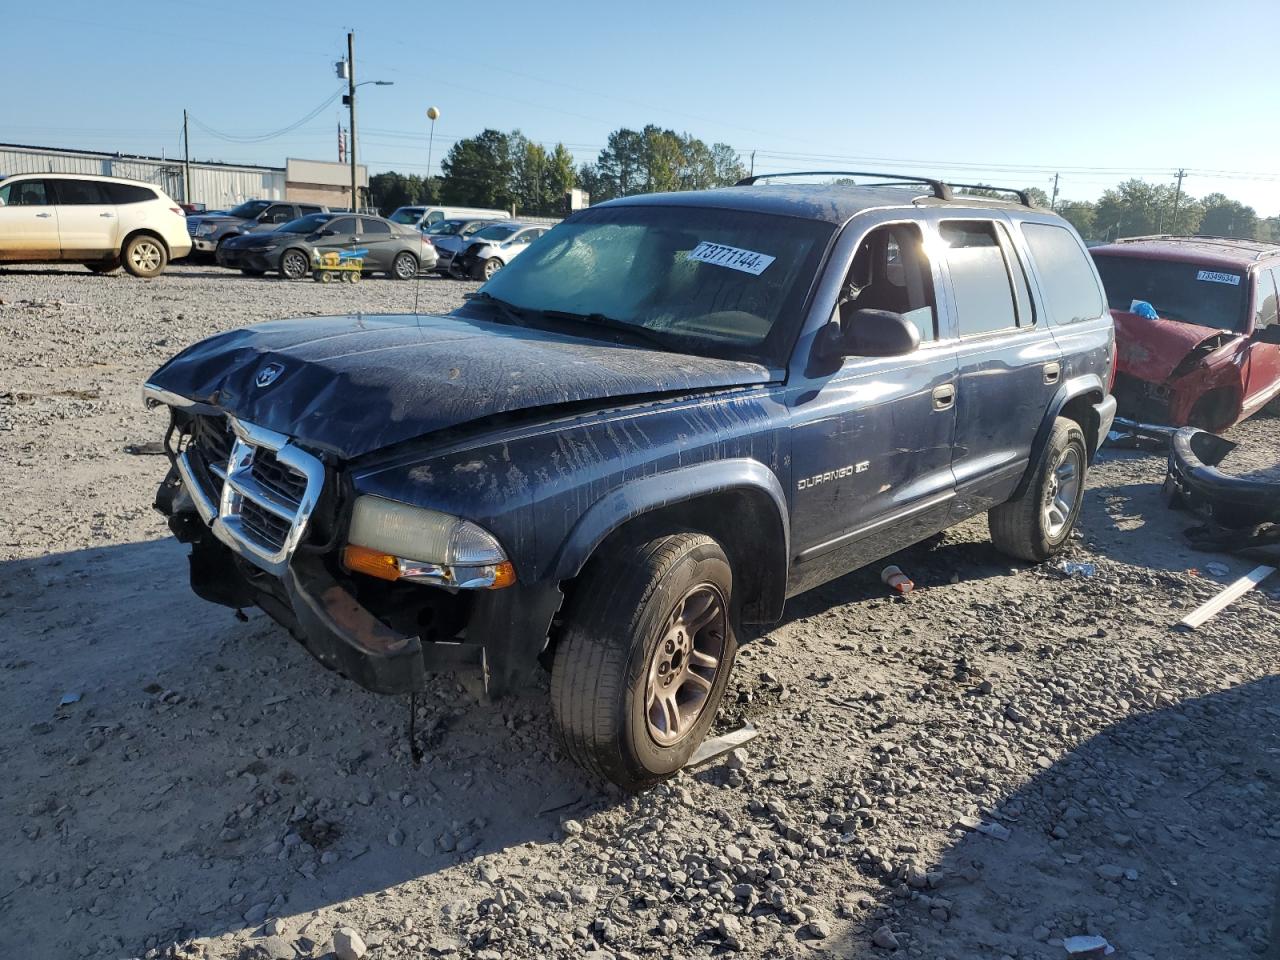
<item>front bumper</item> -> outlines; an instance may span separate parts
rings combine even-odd
[[[1237,445],[1212,433],[1192,427],[1184,427],[1174,434],[1170,450],[1164,489],[1166,496],[1226,527],[1244,528],[1266,523],[1280,523],[1280,481],[1233,476],[1216,468]]]
[[[220,266],[232,269],[247,269],[265,271],[276,269],[276,264],[272,256],[254,248],[245,248],[229,247],[224,244],[216,253],[216,262]]]

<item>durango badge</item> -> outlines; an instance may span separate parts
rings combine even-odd
[[[257,373],[255,381],[256,386],[260,388],[265,388],[275,382],[282,373],[284,369],[284,364],[277,362],[271,362],[262,367]]]

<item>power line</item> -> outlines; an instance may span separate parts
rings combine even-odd
[[[260,143],[275,139],[293,131],[314,119],[341,95],[341,89],[333,93],[315,108],[299,120],[287,126],[266,134],[238,136],[224,133],[206,125],[193,115],[190,119],[193,123],[207,134],[228,142],[246,144]]]

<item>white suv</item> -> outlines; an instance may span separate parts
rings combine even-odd
[[[160,189],[147,183],[100,176],[49,173],[16,175],[0,179],[0,262],[80,262],[96,273],[108,273],[122,266],[139,278],[159,275],[170,260],[186,256],[192,247],[183,210]]]

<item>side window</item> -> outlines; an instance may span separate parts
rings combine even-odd
[[[443,211],[437,210],[432,210],[427,216],[425,220],[426,223],[431,224],[445,218]]]
[[[842,321],[858,309],[879,309],[901,314],[919,330],[922,343],[937,340],[936,302],[930,266],[924,251],[923,237],[918,226],[911,224],[894,224],[875,229],[864,238],[855,256],[847,281],[846,291],[851,297],[842,307]]]
[[[299,217],[318,213],[322,212],[319,206],[311,205],[301,205],[299,208]]]
[[[258,222],[265,223],[283,224],[295,219],[292,205],[279,204],[268,207],[260,217]]]
[[[356,231],[356,222],[354,217],[340,217],[325,224],[322,228],[331,231],[336,234],[341,235],[354,234]]]
[[[132,184],[112,183],[107,183],[102,185],[106,190],[111,202],[119,205],[145,202],[158,199],[156,192],[148,188]]]
[[[383,221],[370,218],[362,218],[362,232],[367,235],[388,235],[392,232],[390,226]]]
[[[1053,224],[1023,222],[1021,228],[1037,270],[1046,311],[1053,324],[1065,324],[1100,317],[1104,309],[1103,297],[1087,255],[1074,233],[1067,228]]]
[[[1273,325],[1277,323],[1277,291],[1276,286],[1277,278],[1275,269],[1260,269],[1257,273],[1256,306],[1254,324],[1256,330]]]
[[[9,184],[0,189],[0,199],[4,200],[7,205],[20,206],[43,206],[51,204],[45,180],[24,180]]]
[[[950,272],[960,337],[973,336],[1014,328],[1018,325],[1014,286],[994,221],[945,221],[938,226]]]
[[[1015,248],[1011,237],[1003,224],[997,224],[997,232],[1008,268],[1012,277],[1017,307],[1018,321],[1020,327],[1034,326],[1036,319],[1035,310],[1030,292],[1028,277],[1023,260]]]
[[[57,196],[57,202],[61,205],[100,205],[113,203],[103,185],[97,181],[79,180],[60,180],[55,182],[55,189]]]

